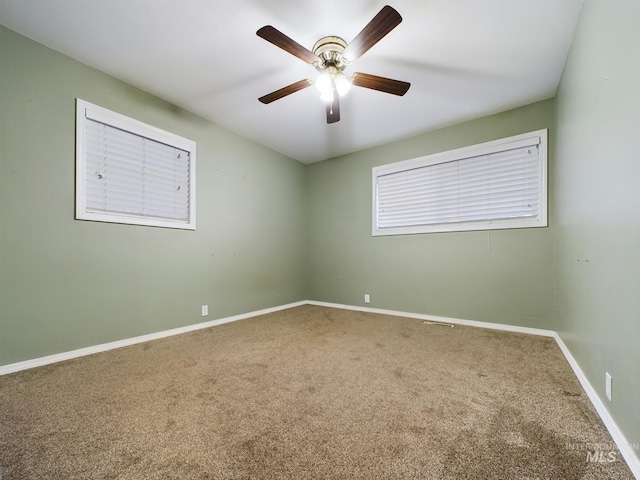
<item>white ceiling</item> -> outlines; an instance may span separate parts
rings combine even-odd
[[[0,23],[55,50],[127,82],[304,163],[311,163],[555,96],[583,0],[159,0],[0,0]],[[387,2],[403,16],[403,22],[345,71],[358,71],[410,82],[412,86],[404,98],[356,87],[341,101],[341,121],[328,126],[325,111],[316,88],[308,88],[265,106],[257,98],[303,78],[316,78],[315,68],[258,37],[255,33],[263,25],[272,25],[310,50],[320,37],[334,34],[350,42]]]

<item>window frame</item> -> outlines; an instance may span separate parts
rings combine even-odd
[[[535,131],[425,156],[378,166],[372,168],[372,236],[380,236],[470,231],[504,229],[548,227],[548,129],[542,129]],[[378,228],[378,186],[377,179],[382,176],[428,166],[467,159],[478,156],[507,151],[525,145],[529,142],[538,144],[539,176],[538,180],[539,196],[539,209],[537,218],[507,218],[475,221],[387,227]]]
[[[77,98],[76,103],[76,180],[75,219],[113,223],[192,230],[196,230],[196,142],[145,123]],[[98,211],[88,208],[86,199],[87,191],[86,177],[87,171],[87,165],[85,153],[86,140],[86,125],[89,120],[96,121],[131,134],[189,152],[189,183],[188,220],[183,220],[132,214],[112,211]]]

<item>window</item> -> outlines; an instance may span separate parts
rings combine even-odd
[[[460,149],[373,168],[373,235],[389,235],[547,226],[547,129],[520,135]]]
[[[189,140],[78,99],[76,116],[76,219],[165,227],[195,230],[195,175],[196,143]]]

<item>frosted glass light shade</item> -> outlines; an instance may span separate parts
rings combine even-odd
[[[342,96],[346,95],[349,91],[351,87],[351,82],[344,74],[340,73],[340,74],[336,75],[334,79],[336,89],[339,95]]]
[[[333,85],[332,76],[327,72],[323,72],[316,80],[315,85],[317,89],[318,89],[322,96],[326,96],[328,95],[333,96]]]

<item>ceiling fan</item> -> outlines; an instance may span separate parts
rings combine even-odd
[[[328,124],[340,121],[339,97],[347,93],[352,85],[401,96],[405,94],[410,87],[410,83],[369,74],[357,72],[348,77],[344,73],[345,68],[360,57],[396,27],[403,19],[395,9],[387,5],[375,16],[349,44],[338,36],[326,36],[317,41],[311,51],[301,45],[269,24],[261,28],[256,32],[258,36],[315,67],[321,74],[316,80],[307,79],[301,80],[259,98],[260,103],[267,104],[315,84],[326,103],[326,115]]]

